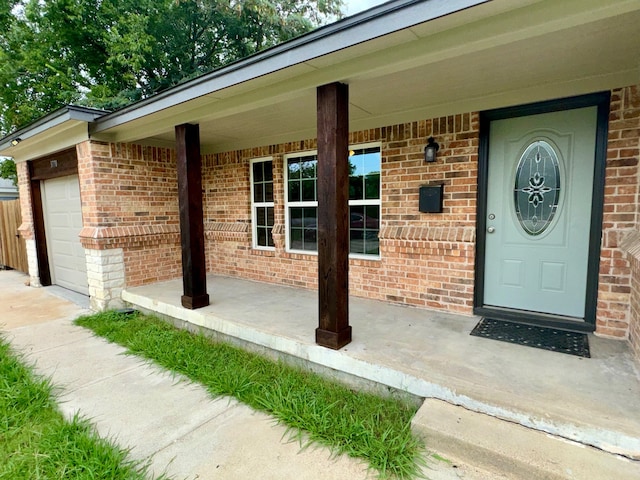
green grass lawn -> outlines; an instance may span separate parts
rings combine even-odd
[[[267,359],[259,355],[182,330],[154,317],[140,314],[126,316],[115,312],[105,312],[77,319],[76,324],[92,329],[95,333],[127,348],[131,353],[147,358],[168,369],[203,385],[215,396],[232,396],[255,409],[267,412],[289,428],[289,432],[304,442],[315,442],[330,447],[334,452],[364,459],[383,477],[412,478],[418,475],[422,459],[423,444],[411,434],[410,422],[416,410],[415,406],[398,400],[355,391],[343,385],[329,381],[315,374]]]
[[[37,376],[10,348],[8,343],[0,337],[0,479],[15,480],[63,479],[138,480],[149,479],[146,467],[127,458],[127,451],[119,448],[110,442],[100,438],[88,422],[76,416],[70,421],[65,420],[57,407],[52,392],[53,388],[49,380]]]

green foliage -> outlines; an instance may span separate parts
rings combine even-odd
[[[2,0],[0,7],[0,26],[4,34],[0,37],[0,134],[6,133],[66,104],[78,103],[112,110],[244,57],[302,34],[340,15],[342,0],[49,0]]]
[[[12,181],[14,186],[17,186],[18,179],[17,176],[17,172],[15,163],[12,159],[6,158],[0,158],[0,178],[8,179]]]
[[[52,396],[53,388],[49,380],[37,377],[10,351],[9,344],[0,338],[0,478],[13,480],[56,479],[88,480],[98,479],[121,480],[142,480],[148,477],[148,467],[127,460],[127,452],[98,437],[88,422],[76,416],[70,421],[66,421],[58,410]]]
[[[313,374],[222,343],[215,343],[203,335],[196,335],[176,328],[156,318],[142,315],[126,316],[113,312],[105,312],[77,319],[76,324],[92,329],[95,333],[127,348],[132,353],[146,358],[202,384],[214,395],[232,396],[255,409],[267,412],[289,427],[289,433],[303,442],[316,442],[330,447],[337,453],[365,459],[382,477],[410,478],[418,475],[421,459],[422,444],[410,433],[410,422],[415,412],[415,406],[400,401],[356,391]]]

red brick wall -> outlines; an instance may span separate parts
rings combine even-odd
[[[351,145],[378,142],[382,145],[382,191],[381,260],[351,259],[350,264],[350,291],[353,295],[470,314],[472,310],[477,170],[478,114],[465,114],[353,133],[350,139]],[[203,186],[205,193],[205,221],[207,233],[208,271],[306,288],[315,288],[317,284],[317,259],[316,255],[294,254],[285,252],[283,171],[285,154],[315,149],[315,140],[205,156],[203,163]],[[272,157],[274,166],[275,252],[256,251],[251,248],[251,215],[249,163],[251,158]],[[418,187],[430,181],[444,182],[444,208],[442,214],[423,214],[418,211]],[[432,134],[441,145],[438,163],[424,164],[423,151],[426,140]]]
[[[388,301],[470,314],[472,310],[477,177],[478,115],[471,113],[351,133],[351,145],[378,142],[382,147],[382,221],[380,235],[381,260],[350,260],[350,293]],[[86,142],[78,146],[84,220],[83,243],[87,248],[124,248],[128,286],[132,286],[181,276],[175,155],[171,150],[140,146]],[[304,141],[203,156],[203,180],[207,270],[216,273],[307,288],[316,288],[316,256],[285,252],[283,163],[285,154],[316,149],[315,140]],[[640,279],[636,277],[620,243],[638,224],[638,159],[640,148],[640,86],[612,91],[604,209],[604,231],[600,270],[597,331],[604,335],[623,337],[629,334],[637,349],[640,342]],[[272,157],[274,167],[275,251],[259,251],[251,248],[250,159]],[[430,182],[444,182],[444,212],[440,215],[418,213],[418,186]],[[438,163],[424,164],[423,150],[427,137],[434,136],[441,146]],[[21,171],[21,188],[26,189],[25,173]],[[24,222],[29,221],[30,209],[25,208]]]
[[[638,166],[640,150],[640,86],[612,90],[609,124],[609,131],[605,185],[602,245],[600,267],[597,319],[597,332],[604,335],[619,337],[626,337],[629,330],[630,315],[631,269],[624,251],[620,247],[620,242],[638,223]]]
[[[613,91],[611,108],[604,222],[606,231],[603,237],[603,250],[601,258],[601,283],[599,303],[598,332],[623,336],[626,332],[621,332],[628,323],[628,336],[636,357],[640,360],[640,226],[639,219],[640,197],[639,174],[638,170],[640,162],[640,85]],[[612,313],[622,317],[622,311],[626,314],[623,321],[612,317]]]
[[[307,288],[312,288],[316,285],[317,267],[317,256],[311,255],[289,254],[285,252],[283,169],[284,155],[292,152],[312,150],[316,148],[315,140],[311,140],[212,155],[203,156],[203,167],[204,214],[206,235],[207,270],[211,272],[263,281]],[[276,251],[252,250],[250,180],[249,164],[252,158],[273,157],[275,221],[274,236]]]
[[[168,149],[121,144],[109,144],[94,142],[86,142],[78,146],[78,167],[82,192],[84,226],[102,228],[147,226],[151,224],[158,225],[179,225],[177,192],[176,161],[174,152]]]
[[[21,162],[16,165],[18,178],[19,196],[21,209],[22,223],[19,228],[21,236],[26,240],[34,239],[34,226],[33,213],[31,203],[31,185],[28,172],[28,166],[27,162]]]
[[[175,152],[170,149],[136,145],[88,141],[77,146],[79,175],[84,227],[80,234],[83,247],[93,249],[124,248],[126,285],[131,286],[152,283],[181,276],[181,255],[179,239],[179,222],[176,163]]]

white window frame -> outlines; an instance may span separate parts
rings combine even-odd
[[[318,201],[303,201],[289,202],[288,189],[288,159],[314,155],[317,155],[317,150],[309,150],[283,155],[284,198],[285,216],[285,251],[289,253],[312,255],[317,255],[318,251],[292,249],[290,235],[290,207],[318,207]],[[371,205],[379,207],[380,225],[382,220],[382,175],[380,177],[380,183],[379,187],[380,195],[380,199],[349,200],[349,206],[367,206]],[[357,150],[371,148],[379,148],[381,157],[380,166],[380,173],[382,174],[382,144],[378,142],[361,144],[350,145],[348,150]],[[355,253],[356,254],[349,253],[349,258],[369,260],[381,260],[380,249],[378,255]]]
[[[317,150],[308,150],[285,155],[283,160],[284,174],[284,187],[285,209],[285,243],[285,250],[290,253],[295,253],[313,255],[317,255],[317,251],[292,249],[291,247],[290,228],[290,222],[291,222],[289,210],[290,208],[295,207],[303,208],[308,207],[313,208],[318,206],[318,201],[302,201],[290,202],[288,192],[289,185],[288,172],[289,174],[288,161],[291,158],[296,158],[317,155]]]
[[[275,208],[274,201],[271,202],[255,202],[254,191],[254,176],[253,172],[255,163],[261,163],[271,161],[272,163],[272,177],[273,175],[273,164],[274,162],[273,157],[262,157],[258,158],[250,159],[250,187],[251,209],[252,240],[252,248],[258,250],[262,250],[275,251],[275,246],[266,246],[258,245],[257,224],[257,218],[256,209],[262,207],[270,207],[274,209],[274,216],[275,214]],[[274,189],[274,199],[275,201],[275,187]]]

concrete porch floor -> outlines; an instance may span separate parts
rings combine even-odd
[[[314,337],[317,320],[317,293],[313,291],[211,275],[207,279],[211,306],[191,311],[181,307],[182,281],[178,280],[127,289],[122,298],[129,304],[218,332],[223,335],[353,376],[428,399],[434,399],[550,434],[607,452],[638,460],[640,456],[640,375],[626,342],[589,336],[592,359],[584,358],[470,336],[470,332],[479,319],[394,305],[354,297],[350,298],[350,323],[353,328],[353,342],[338,352],[315,345]]]

